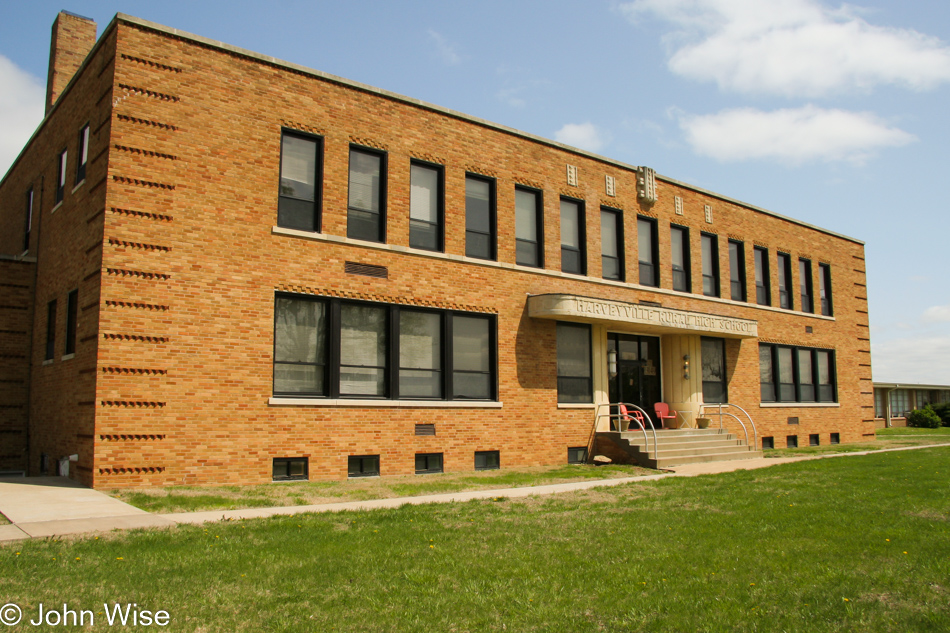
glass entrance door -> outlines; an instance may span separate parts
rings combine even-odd
[[[661,401],[660,362],[660,346],[659,338],[655,337],[616,333],[608,333],[608,360],[616,354],[616,372],[608,371],[609,381],[609,402],[621,402],[634,404],[646,411],[651,419],[655,418],[654,404]],[[656,428],[662,428],[662,424],[654,421]]]

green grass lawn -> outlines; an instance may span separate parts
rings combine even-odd
[[[918,437],[925,436],[943,437],[950,441],[950,427],[941,427],[934,429],[907,427],[891,427],[893,428],[878,429],[876,434],[880,437],[899,436],[914,436]]]
[[[99,629],[103,602],[135,602],[140,608],[170,612],[174,631],[341,631],[364,632],[424,631],[541,631],[564,632],[693,631],[910,632],[950,631],[950,447],[807,461],[718,475],[667,479],[546,497],[491,500],[229,522],[65,540],[38,540],[0,545],[0,596],[34,618],[38,603],[95,611]]]

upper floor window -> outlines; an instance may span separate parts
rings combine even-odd
[[[322,138],[284,130],[281,140],[280,187],[277,224],[282,227],[308,231],[319,231],[321,226],[320,221],[320,194],[322,159]]]
[[[559,322],[556,327],[557,343],[557,377],[558,403],[589,403],[593,401],[592,378],[591,329],[588,324],[566,323]]]
[[[791,261],[791,255],[784,253],[778,253],[777,257],[779,290],[779,307],[785,309],[793,309],[793,304],[791,290],[792,284]]]
[[[32,227],[32,220],[34,200],[34,190],[32,186],[26,191],[25,220],[24,243],[24,251],[28,251],[30,247],[30,238]]]
[[[55,198],[55,202],[58,203],[64,199],[67,169],[67,150],[64,149],[59,156],[58,165],[58,171],[56,183]]]
[[[814,313],[813,297],[812,272],[811,261],[806,259],[799,259],[799,269],[801,302],[801,311]]]
[[[701,238],[702,272],[703,282],[703,294],[707,296],[720,297],[719,278],[719,265],[718,242],[717,236],[710,234],[702,233]]]
[[[760,394],[763,402],[837,402],[834,357],[834,351],[828,350],[767,344],[759,344],[760,378]]]
[[[466,186],[466,256],[480,259],[495,260],[496,239],[495,218],[495,184],[493,180],[467,174],[465,182]]]
[[[830,264],[819,263],[819,294],[821,314],[825,316],[833,316],[833,309],[831,289],[831,281]]]
[[[439,252],[443,251],[443,170],[438,166],[414,162],[410,166],[410,224],[409,241],[410,247]]]
[[[82,182],[86,176],[86,170],[88,159],[89,133],[90,129],[88,123],[80,131],[79,136],[77,158],[78,156],[77,167],[76,183]]]
[[[349,182],[347,228],[347,237],[374,242],[385,242],[386,157],[384,153],[365,148],[351,147],[349,159]]]
[[[673,225],[671,227],[671,250],[672,272],[673,289],[677,291],[686,292],[691,292],[690,270],[689,233],[687,228]]]
[[[658,253],[657,226],[656,219],[639,217],[637,222],[638,240],[639,281],[640,285],[659,287]]]
[[[745,266],[744,243],[736,240],[729,240],[730,282],[730,298],[735,301],[747,301],[746,288],[746,273]]]
[[[56,326],[57,302],[55,299],[47,303],[47,327],[46,346],[44,360],[53,360],[55,355],[55,338]]]
[[[760,305],[770,305],[770,278],[769,271],[768,254],[767,250],[761,247],[754,247],[754,254],[755,279],[756,293],[756,303]]]
[[[582,275],[586,273],[586,251],[585,246],[586,238],[584,210],[583,202],[562,198],[560,203],[561,253],[561,270],[565,272]]]
[[[78,289],[69,292],[67,299],[67,315],[65,347],[64,354],[68,355],[76,353],[76,346],[78,327]]]
[[[541,210],[541,194],[537,191],[520,188],[516,188],[515,192],[516,222],[516,264],[535,267],[543,267],[543,230]]]
[[[623,281],[624,277],[622,228],[622,213],[618,210],[602,208],[601,213],[602,270],[603,279]]]

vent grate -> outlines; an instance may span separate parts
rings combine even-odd
[[[415,436],[436,436],[435,424],[431,423],[429,424],[415,424]]]
[[[388,279],[388,267],[345,261],[345,273],[384,279]]]

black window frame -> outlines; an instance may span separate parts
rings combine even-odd
[[[347,238],[385,244],[387,239],[387,220],[388,152],[356,144],[350,144],[348,157],[347,204]],[[354,153],[375,156],[379,158],[379,183],[378,202],[379,210],[378,214],[370,210],[352,206],[351,201],[351,192],[353,157]],[[373,238],[368,238],[356,233],[353,212],[374,214],[378,215],[377,235]]]
[[[787,435],[786,438],[786,448],[798,448],[798,435]]]
[[[347,463],[348,478],[376,477],[381,476],[381,461],[379,453],[374,455],[352,455],[348,456],[348,465]],[[358,469],[354,468],[354,465],[358,465]],[[375,470],[371,467],[375,465]]]
[[[591,325],[586,323],[566,322],[557,321],[556,326],[556,344],[555,354],[557,362],[556,374],[557,382],[557,403],[574,404],[585,404],[592,403],[594,394],[593,383],[593,350],[592,329]],[[560,333],[563,329],[574,330],[578,332],[582,331],[586,333],[587,349],[587,376],[577,375],[561,375],[561,337]],[[586,393],[578,398],[569,397],[566,389],[562,389],[562,384],[566,381],[579,381],[586,380]]]
[[[818,266],[819,274],[819,292],[820,314],[829,317],[834,315],[830,264],[819,262]]]
[[[809,434],[809,446],[812,447],[816,446],[820,446],[820,434]]]
[[[432,223],[412,218],[412,198],[410,192],[409,225],[409,247],[432,252],[444,252],[445,238],[445,170],[444,166],[437,163],[415,159],[410,159],[410,191],[412,186],[412,167],[419,167],[432,170],[437,174],[436,183],[437,188],[436,195],[436,222]],[[433,227],[436,241],[435,246],[430,248],[413,244],[413,230],[414,222],[418,224],[427,224]]]
[[[755,245],[753,251],[754,257],[753,261],[756,290],[756,301],[757,305],[771,306],[771,294],[770,273],[768,249]],[[760,263],[761,265],[761,276],[760,273]]]
[[[32,229],[33,210],[35,201],[35,191],[33,186],[30,186],[26,193],[26,198],[24,242],[24,252],[29,251],[30,245],[30,240]]]
[[[85,180],[88,161],[88,150],[90,125],[88,123],[80,129],[78,138],[77,159],[77,168],[75,181],[77,185]]]
[[[563,220],[565,202],[573,205],[577,215],[576,219],[578,231],[578,248],[565,247],[563,222],[558,222],[561,226],[561,271],[572,274],[587,275],[587,256],[586,241],[587,237],[586,222],[586,208],[583,200],[565,196],[560,196],[559,217]],[[569,255],[576,255],[577,261],[577,268],[568,270],[565,266],[565,252]]]
[[[583,446],[581,447],[568,447],[567,452],[567,464],[586,464],[588,460],[588,446]]]
[[[760,363],[760,401],[764,403],[801,403],[834,404],[838,402],[836,355],[833,349],[784,345],[769,343],[759,343]],[[812,397],[808,398],[809,388],[802,388],[800,353],[808,354],[810,358],[811,388]],[[790,354],[790,368],[793,383],[779,383],[781,372],[780,350],[788,350]],[[819,355],[827,354],[828,374],[830,382],[826,383],[820,382]],[[769,380],[765,381],[761,367],[761,360],[764,355],[770,357],[772,365]],[[827,392],[830,396],[824,397]],[[762,353],[767,349],[767,354]],[[788,396],[794,394],[793,398]]]
[[[685,226],[674,224],[670,224],[671,244],[671,264],[672,288],[674,291],[692,293],[691,276],[691,269],[689,228]],[[677,268],[677,264],[673,255],[673,245],[679,238],[683,261],[679,271]]]
[[[718,235],[711,233],[701,232],[701,272],[703,280],[702,289],[703,296],[717,297],[721,297],[720,274],[718,239]],[[703,259],[705,260],[706,244],[709,244],[709,252],[710,262],[712,269],[709,275],[706,274]],[[712,285],[712,291],[707,293],[706,280],[709,279]]]
[[[444,457],[443,453],[415,453],[415,474],[419,475],[424,474],[435,474],[444,472]],[[420,457],[423,461],[424,466],[420,469]]]
[[[278,193],[277,226],[291,229],[318,233],[322,232],[323,169],[324,157],[324,137],[289,128],[281,128],[281,136],[278,177]],[[294,225],[281,217],[281,200],[309,203],[304,199],[282,194],[281,184],[283,169],[283,153],[284,141],[285,137],[292,137],[314,143],[315,147],[314,161],[315,165],[314,182],[314,189],[312,205],[312,227],[303,228],[299,225]]]
[[[790,253],[777,252],[777,271],[779,283],[779,308],[790,310],[794,310],[795,303],[792,289],[792,276],[791,265],[792,261]]]
[[[726,343],[726,339],[719,337],[710,337],[702,336],[700,341],[701,343],[701,352],[700,367],[703,396],[703,402],[707,404],[724,403],[729,403],[728,391],[729,383]],[[706,380],[704,373],[706,363],[702,353],[702,347],[707,343],[716,343],[721,347],[722,369],[722,381]],[[707,393],[712,391],[707,389],[707,385],[721,385],[722,395],[722,399],[717,402],[711,398],[707,400]]]
[[[309,480],[309,457],[297,457],[295,458],[273,458],[272,463],[272,481],[305,481]],[[303,463],[303,475],[295,475],[291,474],[292,465]],[[282,466],[287,474],[277,475],[278,466]]]
[[[840,444],[840,433],[834,432],[835,433],[830,433],[830,436],[829,443],[833,445],[838,444]]]
[[[485,470],[496,470],[500,469],[500,450],[487,450],[485,451],[475,451],[474,456],[474,468],[476,471]],[[485,465],[479,465],[479,459],[481,456],[485,461]],[[491,465],[492,457],[494,461],[494,465]]]
[[[58,154],[57,167],[57,177],[55,189],[55,203],[58,204],[64,200],[68,167],[68,149],[64,149]]]
[[[747,289],[747,281],[745,255],[744,242],[736,239],[728,239],[730,274],[730,300],[736,301],[747,302],[748,298]]]
[[[493,261],[497,261],[497,204],[496,179],[473,173],[466,173],[466,187],[469,180],[484,182],[489,186],[489,207],[488,212],[489,234],[469,228],[469,216],[470,210],[466,193],[466,257]],[[478,254],[471,254],[475,251],[474,244],[475,236],[488,236],[489,252],[486,257]]]
[[[660,264],[658,234],[658,222],[656,218],[647,216],[637,215],[637,239],[638,281],[639,285],[660,288]],[[650,244],[650,254],[653,262],[646,262],[641,258],[640,239],[640,233],[643,226],[649,226],[650,234],[649,240]]]
[[[801,312],[814,313],[814,293],[812,277],[812,264],[810,259],[804,258],[799,258],[799,274],[801,301]]]
[[[615,249],[617,253],[616,257],[604,254],[604,246],[603,231],[601,232],[602,274],[602,278],[610,280],[623,282],[625,279],[625,265],[623,232],[623,214],[622,210],[604,206],[601,206],[601,218],[608,214],[614,218],[615,226],[616,240]],[[603,272],[608,268],[603,264],[607,260],[616,260],[617,269],[618,273],[616,277],[609,277]]]
[[[50,361],[54,360],[55,354],[55,343],[57,312],[57,300],[53,299],[47,303],[47,328],[46,345],[44,361]]]
[[[67,296],[67,304],[66,327],[64,351],[64,355],[75,354],[78,329],[78,288],[69,292]]]
[[[774,443],[774,436],[765,436],[761,438],[761,446],[762,450],[772,450],[775,448]]]
[[[544,268],[544,208],[543,191],[534,188],[517,185],[515,188],[516,201],[518,191],[525,193],[532,194],[535,198],[536,203],[535,208],[535,220],[537,240],[534,242],[518,237],[517,226],[517,200],[515,204],[515,239],[516,251],[515,256],[517,265],[535,268]],[[535,262],[531,263],[523,261],[519,258],[518,248],[517,247],[519,243],[533,244],[536,249],[537,256]]]

